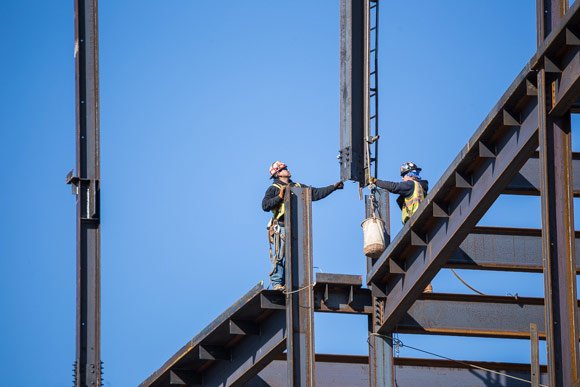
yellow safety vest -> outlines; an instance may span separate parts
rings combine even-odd
[[[414,190],[411,196],[405,198],[404,203],[402,210],[402,219],[403,225],[410,217],[418,208],[425,196],[424,191],[420,183],[416,181],[413,181],[414,185]]]
[[[279,219],[284,215],[285,211],[285,202],[283,201],[278,209],[276,209],[272,210],[273,215],[274,219],[278,220]],[[281,189],[282,186],[278,184],[272,184],[272,186],[277,187],[275,188]],[[298,183],[294,183],[294,185],[292,186],[300,187],[302,186]]]

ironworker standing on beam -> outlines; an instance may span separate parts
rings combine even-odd
[[[386,189],[388,191],[399,195],[396,201],[402,211],[402,221],[404,225],[418,208],[420,204],[427,194],[428,188],[428,181],[421,179],[419,173],[422,169],[412,162],[405,162],[400,169],[401,175],[403,182],[395,182],[379,180],[375,178],[371,177],[371,184],[375,184],[380,188]]]
[[[421,178],[419,173],[422,169],[412,162],[404,162],[400,169],[401,176],[403,181],[401,182],[384,181],[371,177],[371,183],[388,191],[399,195],[396,201],[402,211],[402,221],[404,225],[416,211],[420,204],[427,194],[428,188],[428,181]],[[432,286],[430,283],[423,291],[430,293],[432,292]]]
[[[291,174],[287,167],[288,166],[279,160],[270,165],[270,179],[274,179],[272,185],[268,188],[262,201],[262,209],[267,212],[271,211],[273,215],[268,224],[268,234],[270,246],[270,257],[272,265],[270,272],[270,281],[274,290],[285,290],[284,260],[285,258],[285,228],[284,217],[285,213],[284,196],[286,189],[294,186],[303,187],[304,185],[291,181]],[[336,190],[344,187],[343,182],[340,181],[335,184],[320,188],[312,187],[312,201],[316,201],[326,197]],[[272,252],[272,244],[274,247],[274,252]]]

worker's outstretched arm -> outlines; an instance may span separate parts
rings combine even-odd
[[[414,189],[414,183],[411,181],[395,182],[379,180],[377,179],[375,183],[379,188],[383,188],[390,192],[397,194],[402,195],[406,197],[412,194]]]
[[[315,201],[323,199],[331,193],[338,189],[342,189],[343,187],[343,182],[338,182],[334,184],[321,188],[311,187],[312,191],[312,201]]]

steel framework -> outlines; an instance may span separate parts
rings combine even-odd
[[[395,374],[398,386],[439,385],[453,386],[480,385],[515,386],[529,384],[506,379],[511,376],[553,386],[580,386],[580,374],[577,284],[579,239],[573,223],[573,196],[580,196],[579,156],[571,152],[571,113],[580,111],[580,1],[569,8],[566,0],[537,0],[538,49],[414,214],[377,260],[369,259],[365,289],[361,275],[318,274],[313,282],[310,188],[294,188],[286,193],[285,202],[288,209],[287,293],[266,290],[259,283],[183,347],[140,386],[256,386],[273,385],[312,386],[316,384],[394,386]],[[66,177],[77,197],[77,348],[75,367],[75,386],[101,385],[100,322],[99,118],[97,0],[75,0],[75,42],[77,118],[77,177],[72,172]],[[366,184],[379,150],[376,146],[372,158],[370,145],[378,139],[377,23],[378,2],[373,0],[341,0],[341,177]],[[404,333],[530,339],[532,344],[531,364],[486,363],[471,361],[467,364],[445,361],[394,358],[392,333],[396,331]],[[544,299],[448,294],[423,294],[424,287],[445,267],[484,270],[501,270],[544,273]],[[313,312],[362,314],[368,316],[369,357],[315,355]],[[475,226],[496,199],[502,194],[542,196],[542,230]],[[366,215],[373,213],[387,222],[386,234],[390,240],[388,194],[378,190],[366,199]],[[547,341],[548,366],[537,365],[538,337]]]
[[[101,386],[102,364],[100,354],[100,159],[99,136],[99,79],[98,56],[98,11],[97,0],[75,0],[75,46],[74,51],[76,75],[76,177],[72,170],[67,176],[67,184],[71,184],[73,193],[76,194],[77,220],[77,253],[76,358],[74,364],[74,383],[76,387]]]

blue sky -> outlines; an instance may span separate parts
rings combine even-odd
[[[105,386],[137,386],[199,331],[258,282],[266,280],[269,263],[265,229],[269,216],[261,210],[260,202],[268,185],[268,165],[278,159],[287,163],[296,181],[321,187],[339,181],[339,2],[326,0],[262,1],[126,0],[100,3],[101,178],[102,256],[102,355]],[[72,366],[75,356],[75,201],[64,175],[75,166],[74,119],[73,1],[33,2],[7,1],[0,3],[0,41],[2,46],[0,101],[0,173],[3,220],[0,224],[0,269],[4,275],[0,288],[0,357],[6,386],[55,386],[72,384]],[[434,184],[535,51],[535,1],[476,0],[435,2],[423,0],[411,2],[384,1],[380,11],[380,179],[397,180],[400,163],[411,160],[423,168],[423,176]],[[344,189],[313,205],[314,262],[323,272],[364,274],[367,268],[362,252],[363,203],[359,201],[357,185],[349,182]],[[529,362],[529,341],[405,336],[403,342],[451,357],[472,360]],[[316,352],[366,354],[366,318],[356,316],[316,315]],[[473,272],[461,271],[462,276],[483,293],[543,296],[541,275]],[[501,197],[480,223],[488,226],[540,227],[540,198]],[[470,292],[445,270],[433,282],[436,292]],[[392,206],[392,233],[400,230],[400,210]],[[404,349],[401,356],[420,356]]]

